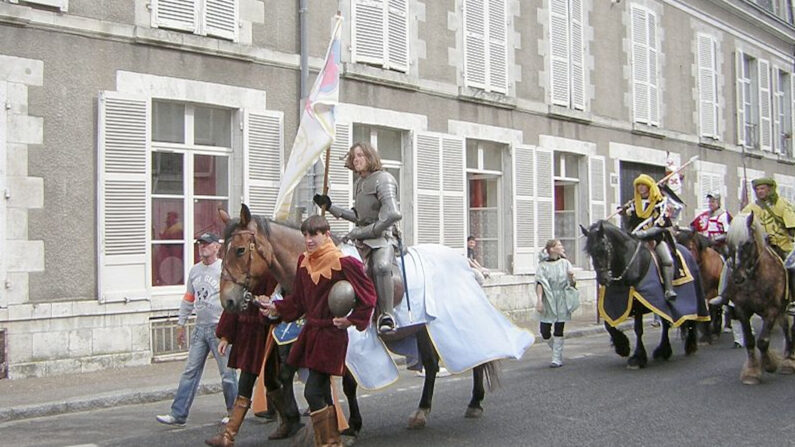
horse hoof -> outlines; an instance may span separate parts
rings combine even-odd
[[[746,385],[757,385],[760,383],[760,379],[755,377],[747,377],[742,379],[742,383]]]
[[[482,408],[474,407],[468,407],[465,413],[465,418],[479,418],[481,417],[483,413],[483,409]]]
[[[640,366],[638,365],[629,364],[625,367],[629,370],[636,370],[640,369]]]
[[[425,409],[417,409],[412,415],[409,419],[408,425],[407,429],[421,429],[425,427],[427,423],[427,417],[430,411]]]
[[[357,437],[358,435],[358,430],[353,429],[352,427],[348,427],[340,433],[342,436]]]
[[[779,371],[779,374],[784,375],[790,375],[795,374],[795,368],[787,366],[782,366]]]

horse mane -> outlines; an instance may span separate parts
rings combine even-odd
[[[728,231],[727,238],[728,243],[733,247],[738,247],[744,243],[753,239],[757,246],[761,248],[766,246],[765,239],[766,233],[757,216],[753,216],[750,232],[747,223],[748,213],[741,213],[734,218],[731,223]]]
[[[252,220],[256,223],[258,231],[262,233],[267,237],[270,237],[271,233],[271,226],[274,225],[294,230],[300,233],[300,226],[292,223],[276,221],[265,216],[252,214]],[[226,241],[231,235],[234,230],[239,224],[240,219],[234,217],[224,229],[224,240]],[[335,244],[339,244],[341,241],[340,237],[332,233],[332,239]]]
[[[606,220],[599,220],[591,225],[588,231],[590,233],[597,232],[597,234],[602,233],[607,233],[608,235],[612,235],[623,242],[634,239],[633,237],[619,227]],[[585,251],[590,255],[598,254],[598,249],[601,243],[599,238],[588,237],[586,241]]]

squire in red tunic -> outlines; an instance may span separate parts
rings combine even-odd
[[[266,353],[266,343],[268,332],[268,326],[272,321],[261,314],[257,306],[250,303],[246,310],[238,313],[223,312],[216,328],[216,337],[225,338],[231,345],[228,362],[228,367],[237,368],[255,375],[259,375]],[[254,295],[271,295],[278,283],[273,279],[268,277],[265,282],[254,290]]]
[[[348,342],[347,330],[335,327],[332,322],[333,317],[328,305],[328,294],[333,284],[341,280],[348,280],[353,287],[356,297],[356,303],[352,312],[346,317],[360,331],[365,330],[369,324],[376,300],[376,293],[372,282],[365,274],[363,264],[355,258],[346,256],[339,257],[339,267],[327,270],[330,277],[323,275],[311,275],[304,263],[304,258],[308,255],[304,253],[299,257],[297,272],[291,294],[280,301],[274,302],[281,319],[285,321],[293,321],[305,314],[307,322],[290,352],[287,363],[296,367],[303,367],[331,375],[342,375]]]

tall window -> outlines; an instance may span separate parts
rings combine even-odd
[[[773,122],[774,130],[773,135],[774,151],[784,155],[792,154],[792,75],[780,69],[775,69],[773,76],[773,94],[774,118]]]
[[[581,110],[585,109],[584,86],[584,49],[582,0],[550,0],[550,45],[551,63],[550,78],[552,103],[564,107]]]
[[[556,152],[554,159],[554,179],[555,229],[554,233],[556,238],[560,240],[566,250],[567,256],[572,264],[576,265],[579,254],[578,243],[579,234],[578,221],[580,205],[579,201],[580,177],[580,161],[581,157],[575,154],[560,152]]]
[[[151,0],[150,7],[152,14],[151,26],[179,30],[201,35],[214,36],[236,41],[238,37],[238,0]]]
[[[755,58],[742,52],[737,52],[737,60],[736,65],[737,73],[737,121],[738,143],[750,148],[768,151],[772,150],[773,144],[771,97],[771,80],[769,62],[765,60]]]
[[[496,270],[503,269],[500,240],[502,224],[502,196],[501,192],[502,184],[502,153],[506,149],[506,145],[492,142],[468,139],[466,143],[466,166],[468,190],[468,201],[469,233],[476,238],[478,248],[475,253],[481,265]]]
[[[635,122],[659,127],[658,69],[657,19],[654,13],[641,7],[633,6],[631,10],[632,19],[631,24],[633,93],[634,117]]]
[[[464,0],[463,8],[464,30],[464,74],[466,86],[502,93],[507,93],[507,50],[507,11],[506,0]]]
[[[353,0],[352,7],[352,16],[353,58],[355,62],[361,62],[407,73],[409,66],[409,25],[408,18],[409,0]]]
[[[157,101],[152,101],[151,210],[151,250],[152,286],[184,285],[186,270],[199,259],[194,239],[205,232],[212,232],[220,236],[223,228],[217,214],[217,208],[228,209],[229,193],[232,113],[228,110],[203,106]],[[185,258],[192,258],[192,262],[185,263]]]
[[[717,140],[719,136],[718,128],[719,116],[717,64],[716,53],[717,45],[715,39],[710,35],[698,33],[697,38],[697,50],[699,101],[699,128],[700,136]]]

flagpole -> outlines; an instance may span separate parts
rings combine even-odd
[[[329,170],[331,154],[331,148],[329,145],[326,150],[325,157],[324,176],[323,193],[324,197],[328,195],[329,185]],[[321,208],[321,216],[325,217],[326,210],[326,206],[324,204]]]
[[[741,157],[743,168],[743,184],[742,186],[743,196],[741,199],[740,210],[744,209],[747,204],[750,203],[749,191],[747,185],[748,180],[747,179],[746,161],[745,152],[745,145],[743,142],[741,145]]]

